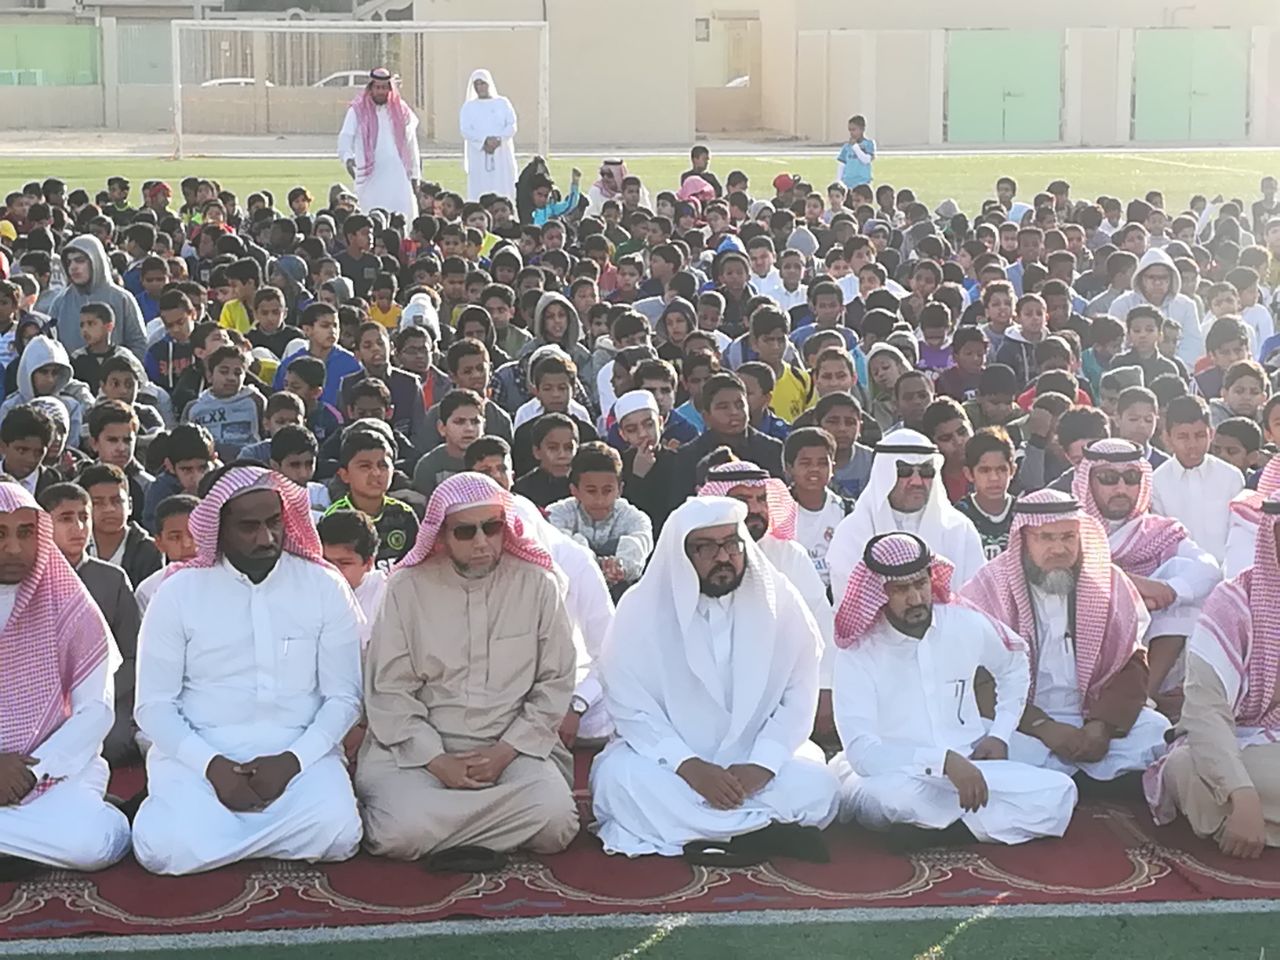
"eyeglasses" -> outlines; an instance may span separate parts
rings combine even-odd
[[[693,543],[690,547],[690,551],[693,557],[703,562],[714,560],[723,552],[731,559],[739,557],[743,553],[744,545],[742,539],[736,535],[726,540],[720,541],[700,541]]]
[[[458,524],[450,530],[451,536],[460,541],[472,541],[479,530],[485,537],[493,537],[505,529],[505,519],[495,518],[479,524],[472,523]]]
[[[1141,484],[1142,478],[1142,472],[1137,469],[1130,469],[1123,472],[1114,470],[1095,470],[1091,476],[1102,486],[1113,487],[1122,483],[1129,486],[1136,486]]]
[[[936,475],[936,468],[932,463],[912,464],[899,461],[896,466],[897,476],[900,479],[906,479],[916,475],[925,480],[932,480]]]

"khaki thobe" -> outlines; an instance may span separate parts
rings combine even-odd
[[[1170,791],[1177,806],[1200,837],[1216,837],[1230,812],[1229,797],[1233,791],[1253,787],[1262,801],[1267,846],[1280,847],[1280,742],[1240,746],[1237,740],[1235,715],[1220,678],[1211,666],[1196,655],[1188,655],[1184,705],[1178,728],[1186,733],[1186,747],[1171,752],[1162,771],[1164,788]]]
[[[448,559],[440,556],[391,575],[382,609],[374,624],[365,662],[365,699],[369,730],[359,754],[355,782],[363,810],[366,844],[371,853],[413,860],[439,850],[473,844],[504,852],[521,846],[541,853],[561,851],[578,833],[578,817],[571,789],[571,758],[557,736],[574,688],[576,657],[570,625],[555,577],[542,568],[505,554],[492,574],[479,580],[460,577]],[[425,768],[437,756],[488,747],[501,739],[517,751],[517,756],[493,785],[477,790],[448,788]]]

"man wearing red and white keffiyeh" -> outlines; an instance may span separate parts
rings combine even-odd
[[[1217,560],[1193,541],[1185,527],[1175,519],[1150,513],[1152,467],[1141,447],[1119,437],[1097,440],[1084,449],[1082,461],[1074,472],[1073,493],[1088,514],[1101,522],[1108,535],[1113,562],[1130,577],[1152,618],[1145,637],[1149,663],[1149,693],[1166,714],[1176,720],[1181,698],[1183,646],[1199,615],[1201,605],[1222,578]]]
[[[820,701],[819,714],[826,707],[829,715],[833,643],[833,613],[826,589],[806,550],[795,541],[797,505],[784,483],[753,463],[745,461],[731,461],[709,468],[706,482],[699,490],[699,496],[722,496],[738,500],[747,506],[746,527],[766,558],[800,593],[816,622],[823,639],[823,656],[820,665],[820,689],[827,694]]]
[[[351,857],[359,847],[361,824],[340,744],[360,714],[360,611],[344,578],[324,560],[305,491],[279,473],[252,466],[231,465],[205,477],[206,494],[188,520],[198,553],[189,562],[171,567],[149,605],[140,636],[135,719],[152,746],[147,757],[149,794],[134,820],[134,855],[150,872],[174,875],[201,872],[252,857],[331,862]]]
[[[1148,678],[1146,652],[1140,643],[1151,619],[1135,587],[1112,561],[1105,530],[1071,495],[1044,489],[1015,501],[1008,550],[990,562],[961,590],[960,597],[1014,631],[1028,643],[1031,663],[1031,690],[1022,720],[1010,743],[1010,758],[1071,773],[1081,771],[1095,780],[1111,780],[1123,774],[1141,770],[1163,752],[1168,720],[1146,706]]]
[[[1045,836],[1063,836],[1076,801],[1076,784],[1066,774],[1008,760],[1008,744],[1023,715],[1030,678],[1026,645],[1009,630],[978,611],[957,602],[951,594],[952,565],[911,533],[890,533],[872,538],[851,577],[836,618],[835,695],[836,722],[844,750],[831,764],[842,780],[841,817],[878,831],[905,826],[937,831],[959,824],[980,841],[1014,844]],[[996,680],[997,698],[993,721],[981,718],[972,680],[980,666]]]
[[[102,742],[114,721],[112,676],[121,662],[107,624],[82,583],[54,543],[51,518],[19,483],[0,482],[0,656],[0,842],[0,879],[16,879],[27,865],[9,862],[10,857],[71,870],[100,870],[118,861],[129,849],[129,824],[121,812],[104,801],[109,772],[101,753]]]
[[[1265,846],[1280,847],[1280,562],[1277,556],[1280,525],[1280,494],[1263,502],[1253,564],[1244,574],[1220,584],[1211,594],[1188,643],[1184,706],[1176,731],[1180,735],[1168,753],[1148,770],[1145,780],[1147,797],[1157,823],[1169,823],[1181,812],[1199,836],[1213,838],[1227,855],[1256,859]]]
[[[369,726],[357,762],[356,787],[363,805],[367,848],[374,854],[409,860],[427,857],[442,870],[461,861],[498,864],[505,853],[520,847],[540,853],[559,853],[577,836],[579,821],[571,790],[572,760],[558,733],[571,705],[577,661],[572,629],[551,555],[539,541],[528,535],[507,491],[487,476],[469,471],[448,478],[433,491],[415,545],[392,572],[366,654],[365,706]]]
[[[1280,456],[1273,456],[1259,474],[1256,490],[1243,490],[1229,503],[1230,513],[1225,560],[1223,564],[1223,573],[1226,578],[1234,578],[1253,564],[1255,557],[1255,542],[1258,529],[1262,521],[1262,507],[1265,501],[1280,490]]]

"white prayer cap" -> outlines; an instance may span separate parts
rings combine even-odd
[[[401,316],[400,329],[406,329],[410,327],[420,327],[429,331],[434,341],[438,343],[440,339],[440,323],[438,311],[428,294],[415,294],[405,306]]]
[[[656,418],[660,418],[660,412],[655,398],[650,391],[643,389],[637,389],[626,392],[615,401],[614,411],[616,419],[619,425],[623,419],[630,414],[644,410],[650,410]]]

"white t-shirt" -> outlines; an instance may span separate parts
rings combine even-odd
[[[845,516],[844,506],[837,495],[828,489],[824,505],[817,511],[809,511],[801,505],[797,505],[796,540],[806,551],[824,585],[830,588],[830,575],[826,558],[828,549],[836,528]]]

